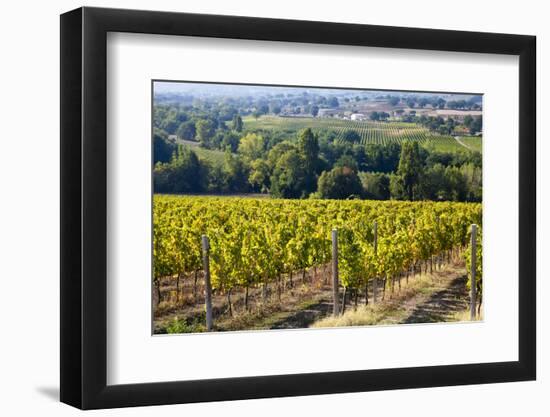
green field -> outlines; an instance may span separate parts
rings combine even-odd
[[[225,155],[224,151],[207,149],[200,146],[199,142],[192,141],[186,140],[181,140],[181,139],[177,142],[192,149],[196,153],[198,157],[204,160],[208,161],[212,163],[219,163],[223,162]]]
[[[435,134],[424,127],[414,123],[396,122],[356,121],[331,118],[319,118],[263,116],[257,119],[250,117],[243,118],[244,126],[246,131],[269,130],[287,131],[290,135],[304,128],[310,128],[317,133],[326,130],[331,130],[337,133],[337,141],[345,141],[344,135],[346,131],[355,130],[361,137],[360,144],[378,144],[385,145],[391,143],[401,143],[405,141],[415,141],[429,149],[448,152],[470,150],[481,151],[481,137],[465,137],[465,146],[461,144],[452,136]]]
[[[461,141],[471,149],[475,151],[482,152],[482,139],[481,137],[473,136],[465,136],[460,138]]]
[[[207,149],[197,146],[196,146],[192,148],[196,153],[199,158],[215,163],[222,162],[225,156],[225,153],[221,151],[217,150],[213,150]]]

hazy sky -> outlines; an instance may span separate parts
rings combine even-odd
[[[301,87],[295,88],[276,86],[252,85],[226,84],[183,82],[176,82],[154,81],[154,90],[155,94],[164,93],[173,93],[203,95],[249,95],[257,93],[268,94],[292,93],[299,94],[305,92],[328,95],[332,93],[337,94],[374,94],[378,95],[395,94],[424,94],[429,95],[434,94],[440,96],[451,96],[454,94],[448,93],[429,93],[409,92],[386,90],[371,90],[367,89],[361,90],[351,90],[336,88],[321,88]],[[461,94],[457,94],[456,99],[472,96],[472,94],[465,95]]]

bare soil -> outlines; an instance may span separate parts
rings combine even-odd
[[[421,302],[416,303],[410,314],[402,323],[410,324],[411,323],[430,323],[452,321],[455,314],[467,309],[469,304],[469,296],[466,287],[467,278],[465,274],[457,277],[450,276],[447,287],[433,293],[426,299]]]
[[[316,272],[312,270],[293,274],[292,284],[288,275],[283,276],[280,286],[272,284],[265,288],[249,288],[248,310],[245,305],[245,289],[232,291],[232,315],[230,315],[227,294],[213,294],[214,331],[308,328],[326,317],[331,316],[333,311],[332,290],[330,283],[330,267],[319,267]],[[382,301],[382,290],[379,283],[376,320],[373,324],[394,324],[427,323],[453,321],[458,313],[468,308],[469,298],[466,288],[466,272],[463,262],[459,261],[447,265],[430,273],[410,275],[409,281],[403,275],[400,286],[396,282],[392,291],[388,284]],[[179,292],[177,291],[174,277],[163,280],[161,284],[161,303],[154,297],[155,309],[154,328],[156,333],[166,333],[169,325],[176,320],[184,320],[186,324],[193,326],[191,331],[204,331],[204,289],[202,285],[202,276],[199,271],[196,289],[194,285],[194,274],[180,278]],[[355,308],[354,302],[348,296],[346,309],[351,310]],[[369,305],[372,305],[372,287],[369,287]],[[362,293],[358,300],[359,305],[366,304]]]

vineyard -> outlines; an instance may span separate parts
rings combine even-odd
[[[382,294],[400,284],[402,277],[419,268],[431,269],[454,257],[461,256],[469,243],[470,225],[476,223],[481,229],[482,215],[481,205],[472,203],[371,201],[297,200],[176,196],[155,195],[153,202],[154,297],[158,307],[163,301],[160,287],[170,281],[177,301],[183,291],[197,292],[197,278],[204,267],[202,235],[208,239],[208,266],[213,295],[226,298],[226,308],[216,314],[234,315],[233,297],[237,292],[243,294],[242,307],[248,312],[248,300],[254,294],[263,299],[269,297],[280,300],[285,292],[299,285],[306,286],[316,278],[328,281],[334,250],[334,233],[338,236],[337,274],[344,296],[344,309],[347,295],[351,299],[369,301],[369,288]],[[481,273],[476,278],[478,291],[481,295]],[[481,271],[481,253],[475,266]]]
[[[471,149],[481,151],[481,138],[475,137],[468,137],[468,146],[463,146],[450,135],[439,135],[431,132],[426,128],[415,123],[399,122],[356,121],[332,118],[281,117],[264,116],[258,119],[244,118],[245,128],[252,131],[260,129],[273,130],[280,130],[292,132],[309,127],[316,133],[328,130],[334,131],[337,135],[337,142],[347,142],[346,132],[354,131],[361,137],[356,143],[386,145],[392,143],[402,143],[406,141],[415,141],[424,146],[443,151],[451,151]]]

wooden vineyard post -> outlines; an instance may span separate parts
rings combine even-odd
[[[332,281],[333,289],[333,315],[338,316],[340,311],[339,304],[339,288],[338,265],[338,233],[337,229],[333,229],[332,232],[332,275],[333,283]]]
[[[377,227],[377,221],[375,221],[373,227],[374,242],[373,242],[375,258],[377,257],[377,240],[378,236]],[[377,303],[376,302],[377,296],[377,279],[375,276],[373,279],[373,304]]]
[[[438,265],[440,270],[441,268],[440,257],[440,253],[439,252],[436,256],[436,263],[435,268],[438,269]],[[440,218],[438,214],[436,217],[437,231],[439,237],[440,235]],[[432,255],[432,259],[433,261],[433,257]]]
[[[204,270],[205,278],[205,297],[206,319],[206,323],[207,331],[210,332],[213,326],[212,311],[212,295],[210,274],[209,263],[209,250],[210,250],[208,237],[206,235],[202,235],[203,266]]]
[[[473,322],[476,318],[476,272],[477,266],[476,268],[477,244],[477,225],[472,223],[471,228],[471,278],[470,301],[470,318]]]

